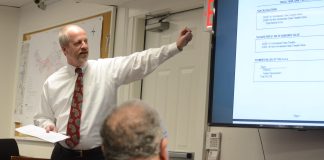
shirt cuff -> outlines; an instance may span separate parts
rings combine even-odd
[[[182,51],[184,49],[179,49],[177,46],[176,42],[175,42],[171,44],[170,43],[170,48],[171,52],[175,52],[178,53]]]

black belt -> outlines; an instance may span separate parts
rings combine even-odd
[[[92,149],[86,150],[77,150],[69,149],[64,147],[58,143],[56,144],[60,149],[60,150],[66,154],[77,157],[89,157],[100,154],[103,154],[102,151],[101,147],[96,147]]]

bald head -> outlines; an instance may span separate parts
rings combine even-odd
[[[85,33],[84,29],[78,26],[79,25],[75,25],[71,24],[73,25],[67,25],[62,28],[61,29],[59,33],[59,42],[61,47],[65,47],[67,44],[68,46],[68,44],[70,40],[69,33],[74,32],[83,32]]]
[[[136,129],[139,130],[144,126],[140,126],[139,124],[146,123],[145,119],[145,114],[147,114],[147,107],[143,107],[142,104],[137,104],[140,102],[135,102],[133,103],[128,103],[121,106],[109,117],[106,122],[106,125],[110,126],[112,130],[116,130],[118,126],[119,127],[123,127],[127,133],[131,132],[131,130],[127,130],[125,129],[130,129],[130,126],[135,126],[136,124],[139,128]]]
[[[146,104],[141,101],[137,100],[133,100],[125,103],[114,109],[110,115],[106,119],[101,131],[101,134],[103,141],[104,152],[106,159],[113,160],[121,160],[138,159],[142,160],[146,159],[150,160],[160,156],[163,136],[162,132],[163,132],[157,112]]]

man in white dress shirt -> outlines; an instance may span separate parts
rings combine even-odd
[[[119,86],[141,79],[153,71],[166,60],[180,52],[192,38],[192,34],[190,29],[186,28],[181,31],[177,41],[171,44],[163,46],[159,48],[154,48],[139,52],[134,53],[128,56],[122,57],[109,58],[94,60],[88,60],[88,42],[85,30],[76,25],[67,25],[62,28],[59,34],[59,42],[68,64],[49,76],[43,85],[40,108],[34,118],[37,125],[46,129],[46,131],[55,131],[66,135],[72,100],[76,79],[78,75],[74,72],[76,68],[81,68],[83,75],[83,97],[81,110],[80,139],[77,145],[72,148],[67,145],[64,141],[57,143],[53,151],[51,159],[59,160],[70,159],[85,159],[90,160],[94,159],[99,160],[104,158],[100,147],[102,143],[100,135],[100,130],[105,118],[111,111],[116,104],[117,95],[117,90]]]

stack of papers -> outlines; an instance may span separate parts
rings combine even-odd
[[[38,127],[34,125],[28,125],[18,128],[15,129],[16,131],[21,133],[24,134],[31,136],[36,137],[41,139],[52,143],[56,143],[56,142],[64,140],[70,137],[59,133],[58,133],[50,131],[49,133],[46,133],[46,130],[44,128]]]

